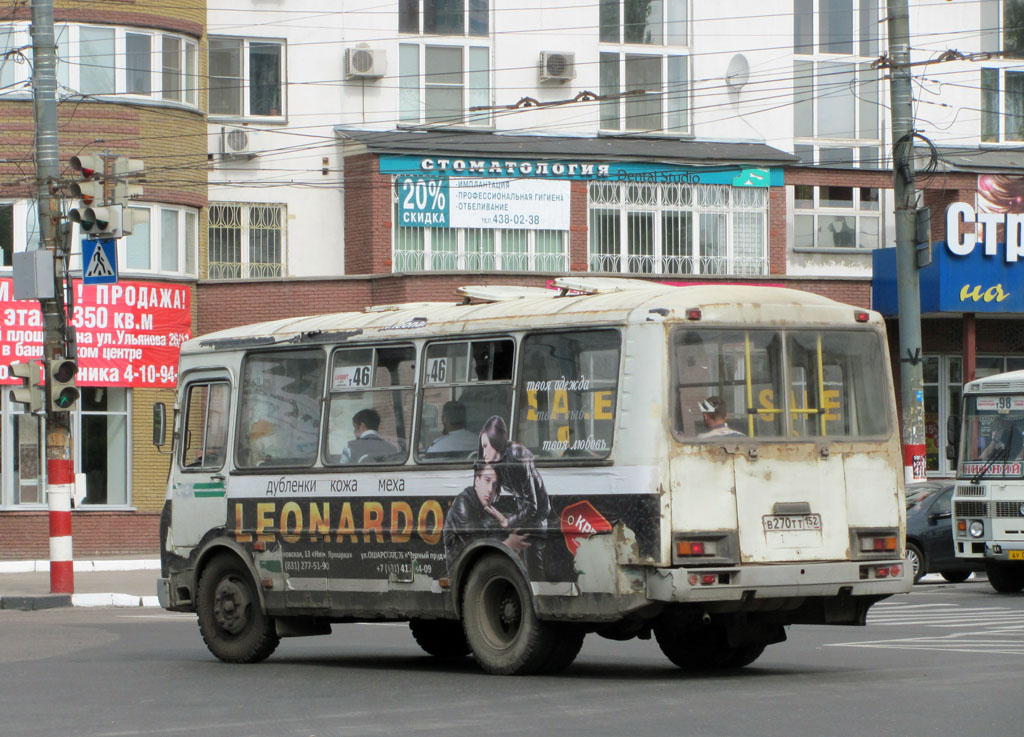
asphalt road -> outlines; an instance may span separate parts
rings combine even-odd
[[[251,666],[224,665],[213,658],[202,643],[193,617],[149,609],[62,609],[37,612],[0,611],[0,733],[6,737],[30,735],[88,735],[92,737],[159,735],[330,737],[388,735],[569,735],[757,737],[933,735],[1020,736],[1024,719],[1024,595],[996,595],[983,580],[954,585],[919,585],[912,594],[875,606],[866,627],[792,627],[787,643],[771,646],[754,665],[727,675],[689,675],[671,666],[652,641],[613,642],[589,636],[578,660],[561,676],[508,678],[483,675],[469,658],[442,663],[420,653],[405,625],[337,625],[331,637],[285,640],[268,662]]]

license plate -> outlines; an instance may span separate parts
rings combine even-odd
[[[1008,556],[1009,560],[1024,560],[1024,551],[1009,551]]]
[[[819,514],[803,514],[801,515],[764,515],[763,520],[764,532],[785,531],[821,531],[822,527],[821,518]]]

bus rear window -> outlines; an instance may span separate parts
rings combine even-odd
[[[520,383],[519,411],[515,429],[516,439],[540,457],[555,458],[605,458],[611,452],[619,368],[620,335],[615,329],[596,330],[528,335],[522,342],[522,369]]]
[[[767,330],[740,330],[686,329],[674,333],[672,355],[673,399],[673,424],[676,435],[685,439],[712,440],[726,435],[732,438],[805,439],[832,437],[863,437],[884,435],[888,432],[887,387],[881,337],[873,331]]]
[[[248,355],[243,365],[239,391],[240,399],[238,434],[236,445],[236,464],[242,468],[251,468],[263,466],[304,467],[312,465],[317,457],[325,357],[321,351],[272,352]]]

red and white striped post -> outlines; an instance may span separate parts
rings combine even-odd
[[[71,502],[74,488],[74,465],[72,460],[60,459],[47,459],[47,468],[48,481],[47,490],[49,517],[50,566],[50,593],[63,594],[74,594]]]

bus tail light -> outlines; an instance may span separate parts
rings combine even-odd
[[[711,541],[700,541],[678,540],[676,543],[676,550],[677,554],[680,558],[689,557],[696,557],[713,556],[715,553],[715,544]]]
[[[859,310],[855,312],[855,321],[860,323],[864,323],[868,322],[870,317],[870,313],[866,311]]]
[[[688,308],[686,311],[686,319],[693,321],[699,321],[702,317],[702,313],[700,308]]]
[[[865,535],[860,538],[860,552],[895,552],[898,548],[898,537],[895,535]]]

